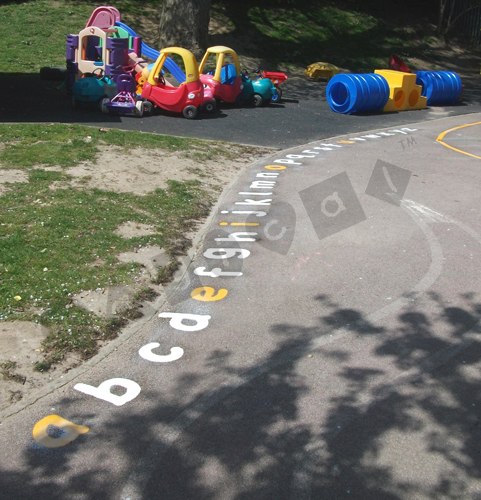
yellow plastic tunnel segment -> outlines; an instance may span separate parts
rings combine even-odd
[[[412,73],[408,73],[392,70],[375,70],[375,73],[384,77],[388,83],[390,91],[389,99],[383,109],[384,112],[391,112],[407,110],[424,109],[427,107],[427,98],[421,95],[422,87],[416,84],[416,75]]]

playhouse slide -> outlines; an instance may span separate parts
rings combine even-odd
[[[186,78],[184,73],[181,69],[171,58],[167,58],[164,65],[167,69],[174,77],[179,83],[185,82]],[[159,57],[160,52],[154,49],[142,41],[142,56],[146,57],[155,61]],[[120,21],[116,21],[115,25],[125,30],[129,35],[134,37],[138,35],[131,27],[124,23]]]

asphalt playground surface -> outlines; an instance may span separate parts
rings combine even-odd
[[[224,110],[225,118],[193,121],[171,118],[122,119],[107,126],[142,127],[148,130],[274,146],[275,150],[243,171],[224,193],[205,226],[182,277],[156,303],[145,306],[145,320],[106,347],[98,356],[3,414],[0,426],[0,499],[382,499],[481,498],[480,294],[479,263],[481,255],[481,110],[475,101],[461,106],[395,114],[354,117],[334,116],[323,102],[298,98],[280,108]],[[237,124],[239,116],[248,117],[249,125],[232,130],[224,124]]]
[[[239,108],[224,108],[212,115],[204,115],[198,120],[186,120],[180,114],[168,116],[164,113],[140,119],[136,117],[108,115],[100,113],[98,109],[72,109],[70,98],[65,92],[61,83],[41,80],[38,74],[0,74],[0,95],[5,96],[0,102],[0,119],[5,123],[29,122],[75,123],[103,127],[115,127],[124,129],[235,142],[282,149],[329,137],[438,118],[481,111],[481,91],[478,77],[463,78],[463,100],[458,106],[438,107],[425,110],[386,114],[380,113],[346,116],[331,112],[325,101],[325,83],[298,77],[288,79],[283,85],[285,102],[259,109],[253,107]]]

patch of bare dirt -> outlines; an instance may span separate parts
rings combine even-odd
[[[98,316],[109,318],[113,317],[129,307],[135,294],[135,288],[128,286],[112,286],[104,288],[99,288],[95,290],[84,291],[73,296],[72,299],[74,304]]]
[[[119,226],[115,232],[118,235],[126,239],[151,235],[156,233],[156,229],[151,226],[146,224],[135,222],[129,221]]]
[[[2,174],[0,178],[0,195],[6,192],[10,189],[9,184],[11,183],[24,182],[28,182],[28,172],[23,170],[11,169],[2,170]]]
[[[42,359],[42,350],[41,343],[48,333],[48,329],[38,324],[24,321],[0,322],[0,411],[12,404],[22,399],[27,392],[31,392],[40,387],[50,380],[52,376],[34,371],[33,365]]]
[[[200,161],[160,150],[144,150],[140,148],[130,151],[128,155],[120,148],[111,146],[102,148],[96,162],[85,162],[64,171],[73,178],[69,181],[58,181],[51,184],[51,189],[62,187],[94,188],[121,193],[130,193],[142,195],[152,192],[159,188],[166,189],[168,180],[184,181],[198,179],[205,189],[216,191],[232,179],[243,165],[247,164],[257,157],[258,153],[265,152],[259,148],[253,148],[250,155],[238,157],[234,160],[223,159],[219,161],[211,160]]]
[[[119,261],[126,263],[134,262],[140,264],[152,281],[156,278],[159,269],[169,264],[170,258],[165,251],[165,250],[157,246],[145,246],[137,249],[133,252],[125,252],[118,255],[117,257]]]

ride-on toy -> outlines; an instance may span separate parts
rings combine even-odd
[[[251,80],[248,75],[242,72],[237,54],[233,49],[223,46],[215,46],[207,49],[199,66],[200,78],[205,87],[210,88],[216,100],[231,104],[241,104],[253,102],[257,106],[268,103],[271,101],[275,89],[271,81],[267,79]]]
[[[115,84],[112,79],[103,75],[103,71],[101,69],[97,69],[94,73],[87,74],[81,78],[75,81],[71,90],[72,96],[72,104],[75,109],[80,105],[83,106],[98,106],[101,102],[103,98],[115,95],[116,91]]]
[[[259,67],[254,72],[261,78],[267,78],[271,80],[276,89],[277,93],[272,95],[272,102],[277,103],[281,102],[283,92],[281,88],[281,84],[288,79],[288,75],[284,72],[270,71],[265,71]]]
[[[149,113],[152,109],[152,104],[148,101],[143,101],[136,93],[136,83],[134,77],[128,74],[120,74],[116,80],[118,94],[111,98],[106,97],[101,100],[101,110],[103,113],[116,112],[122,114],[130,114],[142,117],[145,112]]]
[[[159,57],[148,74],[146,81],[143,86],[141,97],[149,101],[155,106],[174,113],[182,113],[184,117],[191,119],[197,117],[200,107],[211,113],[215,108],[215,100],[210,92],[204,92],[204,88],[199,78],[198,65],[194,55],[189,50],[178,47],[169,47],[160,51]],[[185,68],[186,82],[178,82],[165,66],[166,59],[173,56],[181,59]]]
[[[243,95],[248,102],[252,102],[256,107],[269,104],[271,102],[279,102],[277,89],[269,78],[261,78],[251,79],[247,70],[242,71]]]

